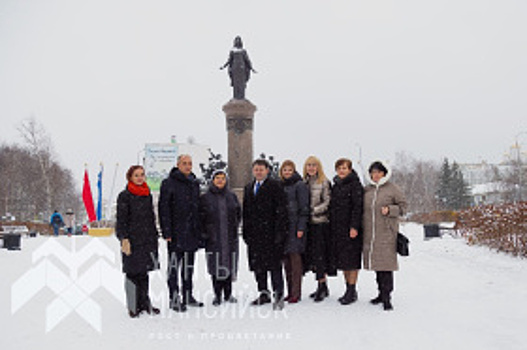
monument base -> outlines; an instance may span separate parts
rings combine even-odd
[[[252,180],[252,171],[251,166],[253,159],[253,134],[254,114],[256,110],[256,106],[246,99],[232,99],[222,107],[226,117],[226,121],[228,136],[228,171],[230,187],[237,195],[241,202],[243,198],[243,187]]]

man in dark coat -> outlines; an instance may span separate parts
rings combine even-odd
[[[179,312],[186,312],[186,305],[201,307],[203,303],[196,301],[192,292],[193,287],[192,280],[194,267],[195,255],[199,245],[199,215],[198,211],[199,197],[199,185],[192,171],[192,158],[188,155],[179,155],[177,163],[177,167],[173,168],[168,177],[161,184],[159,203],[159,217],[163,238],[167,241],[168,255],[168,284],[171,301],[171,308]],[[180,270],[182,283],[182,298],[179,297],[178,270]]]
[[[259,159],[253,162],[253,172],[254,180],[246,186],[244,190],[243,213],[243,238],[248,247],[249,269],[254,272],[260,295],[252,304],[261,305],[271,302],[268,287],[268,272],[270,272],[275,299],[273,309],[282,309],[284,304],[284,283],[281,265],[284,249],[285,240],[287,236],[287,215],[286,206],[287,200],[283,189],[278,181],[269,177],[269,164],[264,160]]]

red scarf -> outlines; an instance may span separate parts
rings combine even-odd
[[[145,181],[141,186],[139,186],[130,181],[127,187],[128,191],[137,196],[146,196],[150,195],[150,191]]]

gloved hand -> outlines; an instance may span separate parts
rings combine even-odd
[[[131,254],[131,247],[129,239],[123,239],[121,242],[121,248],[122,252],[127,256],[130,256]]]

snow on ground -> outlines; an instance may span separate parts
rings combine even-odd
[[[411,238],[411,257],[400,259],[401,270],[395,275],[394,312],[385,312],[378,306],[369,305],[368,300],[376,295],[374,272],[362,271],[359,277],[359,301],[349,306],[341,306],[336,300],[345,290],[342,276],[329,280],[330,298],[322,303],[315,303],[307,296],[316,287],[312,273],[305,276],[302,303],[287,306],[283,312],[273,312],[271,306],[253,307],[247,305],[255,296],[255,281],[248,271],[245,256],[241,256],[241,273],[234,287],[239,304],[213,307],[210,281],[204,270],[204,255],[200,252],[195,279],[195,296],[206,302],[206,307],[181,314],[168,310],[167,288],[164,281],[165,253],[162,260],[162,270],[151,274],[151,293],[154,304],[162,307],[162,315],[155,317],[144,316],[133,320],[128,317],[124,305],[123,277],[120,271],[120,255],[116,238],[64,237],[23,238],[21,251],[0,250],[0,349],[92,349],[96,348],[157,349],[165,348],[189,349],[222,348],[235,349],[297,348],[314,349],[439,349],[526,349],[525,330],[527,322],[527,260],[494,253],[485,248],[467,246],[463,240],[447,237],[424,241],[422,225],[408,224],[401,229]],[[164,254],[165,244],[161,243],[160,251]]]

